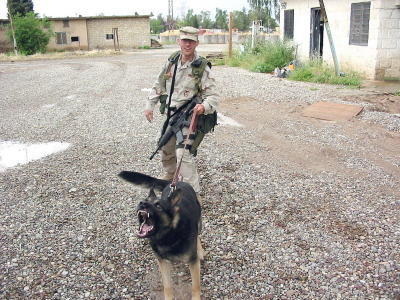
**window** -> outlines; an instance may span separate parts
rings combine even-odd
[[[71,38],[71,42],[79,42],[79,36],[72,36]]]
[[[294,35],[294,10],[285,10],[284,13],[284,38],[287,39],[293,39]]]
[[[63,27],[69,27],[69,20],[63,20]]]
[[[109,39],[113,39],[114,37],[114,35],[112,34],[106,34],[106,39],[108,40]]]
[[[63,44],[67,44],[67,39],[66,32],[56,32],[56,44],[63,45]]]
[[[353,45],[368,46],[369,31],[370,9],[370,2],[362,2],[360,3],[352,3],[351,6],[350,34],[349,39],[349,44]]]

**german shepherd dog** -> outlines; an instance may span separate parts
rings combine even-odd
[[[192,300],[200,300],[200,258],[202,261],[204,253],[198,235],[201,216],[201,208],[195,192],[190,184],[182,182],[178,182],[175,188],[171,188],[169,181],[159,179],[137,172],[122,171],[118,176],[125,180],[136,185],[144,187],[150,190],[148,197],[139,203],[137,209],[137,213],[139,224],[139,229],[138,236],[141,238],[148,238],[151,246],[158,260],[160,270],[164,289],[164,296],[166,300],[173,300],[173,291],[171,277],[171,262],[179,261],[189,264],[192,282]],[[162,192],[159,198],[155,195],[155,190]]]

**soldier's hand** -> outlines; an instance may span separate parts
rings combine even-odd
[[[205,108],[203,104],[196,104],[196,106],[194,108],[194,112],[196,112],[196,114],[201,115],[199,114],[204,114],[205,110]]]
[[[144,112],[146,119],[150,122],[152,122],[153,118],[153,111],[151,110],[145,110]]]

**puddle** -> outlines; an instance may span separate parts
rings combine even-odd
[[[20,165],[26,164],[30,162],[67,149],[70,145],[69,143],[53,142],[38,144],[25,144],[17,142],[5,141],[0,141],[0,172],[4,172],[6,169],[14,167]]]
[[[243,127],[245,126],[239,123],[233,119],[223,115],[223,114],[218,112],[218,124],[223,125],[225,125],[237,127]]]

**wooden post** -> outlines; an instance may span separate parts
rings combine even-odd
[[[231,58],[232,56],[232,38],[233,22],[233,14],[234,13],[230,12],[229,17],[229,50],[228,57]]]
[[[340,69],[338,59],[336,53],[334,44],[330,28],[327,15],[324,4],[323,0],[319,0],[319,1],[321,12],[324,22],[326,28],[329,41],[332,55],[334,63],[335,68],[335,72],[338,77],[340,74]]]

